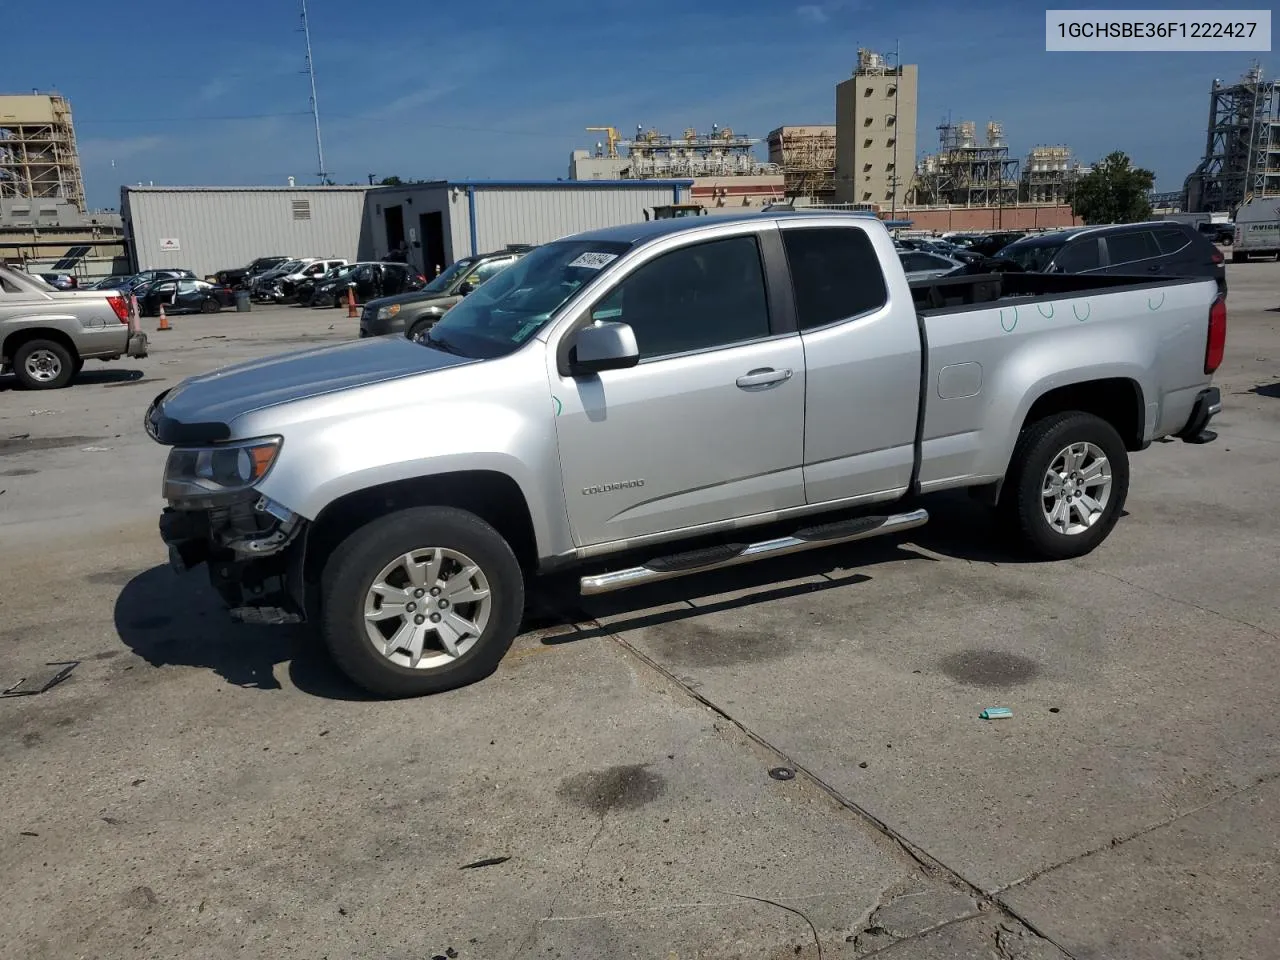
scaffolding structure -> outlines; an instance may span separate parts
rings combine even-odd
[[[1028,202],[1046,204],[1066,204],[1072,186],[1082,173],[1081,167],[1073,161],[1071,148],[1065,145],[1033,146],[1022,168],[1022,199]]]
[[[834,183],[836,163],[836,129],[834,125],[817,126],[784,126],[771,131],[767,138],[769,162],[782,169],[784,177],[784,193],[788,198],[804,197],[829,203],[834,197]]]
[[[1019,160],[1010,157],[1001,122],[993,121],[987,124],[985,142],[979,142],[976,125],[972,120],[953,124],[947,119],[939,125],[939,152],[924,158],[918,166],[916,180],[916,202],[924,204],[946,204],[956,206],[991,206],[1017,203],[1019,190]]]
[[[615,143],[626,150],[628,162],[627,177],[636,179],[747,176],[779,173],[777,165],[760,161],[753,152],[761,139],[735,134],[733,130],[713,125],[711,133],[702,135],[692,128],[686,129],[681,137],[673,137],[638,125],[635,139],[618,139]]]
[[[1215,79],[1211,87],[1205,155],[1184,183],[1184,209],[1188,212],[1233,212],[1244,202],[1259,197],[1280,196],[1280,82],[1264,79],[1261,67],[1256,62],[1238,83],[1228,86]]]
[[[65,199],[83,213],[86,208],[83,181],[69,103],[63,96],[34,94],[16,96],[0,95],[0,198],[41,199]]]

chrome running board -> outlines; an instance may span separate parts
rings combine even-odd
[[[896,515],[860,517],[802,529],[789,536],[748,544],[727,544],[656,558],[642,565],[580,578],[580,591],[585,597],[751,562],[913,529],[923,525],[930,519],[924,508]]]

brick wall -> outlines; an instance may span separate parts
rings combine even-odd
[[[980,207],[941,209],[898,209],[897,218],[912,221],[912,230],[949,231],[983,231],[1063,228],[1083,225],[1083,220],[1073,216],[1070,206],[1064,205],[1039,206],[1024,205],[1015,207]],[[882,209],[881,215],[887,217],[887,212]]]

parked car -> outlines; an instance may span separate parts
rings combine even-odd
[[[921,250],[906,249],[899,251],[899,258],[908,281],[913,281],[934,278],[963,267],[964,261]]]
[[[134,294],[138,299],[140,315],[157,316],[161,305],[165,307],[166,313],[187,312],[215,313],[226,307],[235,306],[235,292],[229,287],[219,286],[200,280],[188,278],[179,279],[167,278],[148,283]]]
[[[68,385],[87,359],[115,360],[122,356],[145,357],[148,351],[147,334],[130,330],[129,305],[124,294],[111,290],[55,290],[39,279],[0,264],[0,373],[12,371],[21,386],[28,389],[55,389]]]
[[[348,290],[354,290],[356,303],[365,303],[375,299],[421,290],[426,285],[426,279],[412,266],[404,263],[383,261],[352,264],[333,275],[329,275],[317,284],[312,301],[312,305],[338,307],[345,304]]]
[[[267,301],[271,299],[270,292],[277,280],[298,270],[302,269],[309,264],[316,262],[316,258],[295,258],[263,271],[253,277],[249,287],[252,297],[259,300]]]
[[[221,270],[216,272],[215,279],[218,284],[235,289],[243,286],[247,278],[257,275],[269,269],[284,263],[292,258],[282,256],[259,257],[252,261],[245,267]]]
[[[131,279],[131,275],[114,275],[100,279],[84,289],[99,290],[120,289],[127,285],[128,281]]]
[[[1218,222],[1202,221],[1196,225],[1199,232],[1213,243],[1224,245],[1232,245],[1234,241],[1235,227],[1234,223],[1228,222]]]
[[[294,298],[298,284],[306,282],[313,282],[331,270],[347,264],[346,259],[317,259],[305,263],[291,272],[285,273],[273,279],[264,289],[265,298],[277,303],[286,303]]]
[[[970,252],[989,257],[995,255],[1002,249],[1010,244],[1027,236],[1024,232],[999,232],[979,237],[968,238],[969,242],[966,247]]]
[[[62,290],[78,289],[79,285],[76,277],[63,273],[43,273],[38,276],[48,284],[55,289]]]
[[[196,278],[195,273],[188,269],[167,269],[153,269],[139,272],[131,276],[128,280],[128,288],[132,289],[145,283],[149,283],[159,279],[174,278]]]
[[[241,621],[298,622],[312,610],[336,664],[355,682],[381,697],[417,695],[458,687],[492,673],[520,627],[527,584],[543,573],[576,568],[580,592],[589,595],[914,528],[928,521],[920,493],[963,488],[996,507],[1029,554],[1049,561],[1083,556],[1103,542],[1125,510],[1130,454],[1167,435],[1208,443],[1221,394],[1210,384],[1225,347],[1226,304],[1211,280],[1014,274],[939,279],[909,286],[884,225],[866,216],[797,213],[672,219],[609,228],[546,243],[459,301],[421,341],[384,336],[261,359],[187,379],[154,399],[144,418],[149,435],[172,448],[164,471],[161,533],[177,570],[207,561],[212,583]]]
[[[1257,256],[1270,256],[1280,259],[1280,198],[1272,196],[1255,198],[1241,205],[1235,216],[1232,257],[1233,262],[1242,262]]]
[[[452,264],[418,291],[371,300],[365,306],[360,317],[360,337],[370,337],[402,332],[412,338],[422,338],[433,324],[453,306],[483,283],[520,259],[532,248],[525,246],[515,246],[498,251],[460,259]]]
[[[1104,274],[1140,276],[1156,280],[1168,277],[1209,277],[1216,281],[1221,292],[1226,293],[1226,274],[1223,255],[1212,242],[1190,225],[1175,221],[1154,221],[1145,223],[1076,228],[1022,239],[1000,250],[997,257],[1018,263],[1024,270],[1043,273]]]

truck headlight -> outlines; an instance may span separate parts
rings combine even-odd
[[[249,490],[266,476],[277,458],[282,442],[281,437],[268,437],[198,448],[176,447],[171,450],[166,465],[162,495],[169,500],[222,500]]]
[[[400,311],[399,303],[379,308],[377,315],[377,320],[387,320],[397,315]]]

